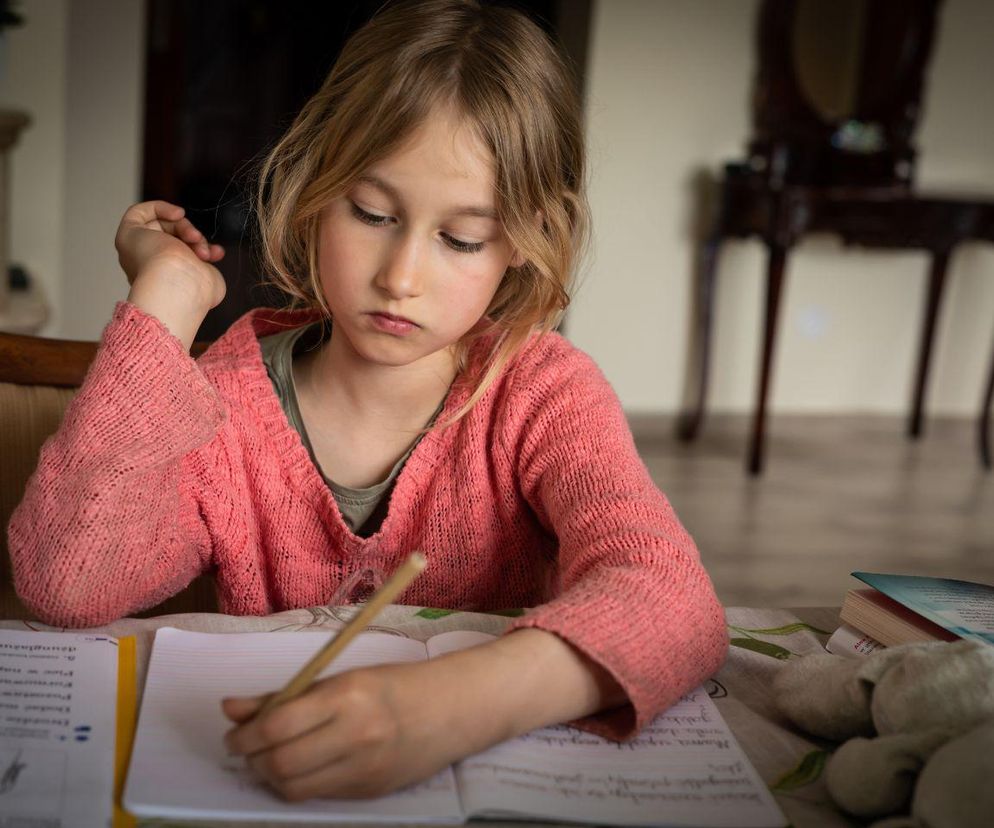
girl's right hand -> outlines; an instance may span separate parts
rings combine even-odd
[[[220,303],[226,293],[224,279],[213,263],[223,259],[224,250],[219,244],[210,244],[199,230],[186,218],[182,207],[163,201],[149,201],[134,205],[125,212],[115,238],[119,261],[131,285],[128,300],[159,320],[189,348],[206,313]]]

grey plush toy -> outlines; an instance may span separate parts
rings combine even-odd
[[[876,828],[989,828],[994,825],[994,647],[975,641],[913,644],[883,649],[859,660],[826,654],[790,661],[775,679],[774,697],[778,707],[796,725],[813,734],[844,742],[831,757],[826,769],[826,786],[838,807],[863,819],[888,817],[872,824]]]

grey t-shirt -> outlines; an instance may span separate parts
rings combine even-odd
[[[422,437],[420,433],[383,481],[366,488],[355,488],[337,484],[323,473],[317,461],[300,412],[293,379],[292,364],[294,356],[320,346],[330,332],[330,326],[317,322],[310,325],[279,332],[260,339],[262,358],[276,394],[290,424],[298,433],[313,462],[332,492],[346,525],[356,534],[362,537],[369,537],[377,531],[384,520],[395,480],[407,459]],[[431,421],[438,415],[436,410]]]

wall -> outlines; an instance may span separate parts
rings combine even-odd
[[[53,316],[43,334],[91,340],[99,336],[116,300],[127,295],[127,285],[118,267],[112,240],[122,213],[140,194],[140,181],[144,38],[144,3],[133,0],[24,0],[17,7],[26,25],[6,31],[4,70],[0,76],[0,105],[27,110],[33,121],[12,153],[11,260],[24,264],[43,285],[53,307]]]
[[[741,157],[749,129],[748,101],[753,71],[753,23],[758,5],[754,0],[613,0],[597,3],[588,70],[588,119],[595,240],[585,279],[570,315],[569,336],[598,360],[630,411],[674,411],[680,406],[686,365],[695,174]],[[844,251],[829,237],[805,242],[791,260],[772,395],[774,410],[904,412],[909,402],[927,262],[922,254]],[[994,155],[988,138],[994,131],[994,104],[977,80],[994,77],[994,54],[983,40],[994,28],[994,5],[982,0],[949,0],[943,8],[919,136],[921,185],[994,193]],[[934,355],[929,411],[970,415],[976,410],[994,335],[994,250],[971,244],[956,255]],[[751,407],[759,348],[764,257],[757,242],[728,243],[721,260],[711,400],[715,409],[741,411]]]
[[[63,249],[63,320],[59,330],[68,338],[95,338],[111,315],[113,302],[127,296],[127,283],[119,267],[112,241],[124,209],[140,197],[144,80],[144,3],[131,0],[79,0],[70,4],[67,73],[65,231]]]
[[[569,335],[599,361],[630,412],[675,411],[679,406],[685,374],[695,175],[741,155],[749,126],[748,100],[753,64],[751,35],[757,0],[601,0],[595,5],[587,90],[595,242],[569,322]],[[126,290],[111,242],[120,214],[140,193],[144,4],[133,0],[23,0],[19,7],[29,25],[8,31],[0,75],[0,105],[28,108],[35,121],[13,153],[12,254],[41,278],[56,308],[49,334],[94,339]],[[904,411],[909,399],[926,264],[922,254],[843,251],[829,238],[805,242],[791,262],[772,398],[775,411]],[[989,148],[994,109],[979,80],[994,77],[994,56],[984,37],[994,29],[994,4],[981,0],[949,0],[944,5],[919,136],[921,185],[994,193],[994,153]],[[930,411],[971,415],[976,408],[994,333],[994,251],[978,245],[963,248],[956,258],[934,358]],[[716,409],[742,411],[751,407],[758,347],[763,259],[757,243],[729,243],[722,258],[711,400]]]
[[[25,265],[38,281],[45,295],[56,308],[61,308],[63,212],[60,206],[65,188],[65,139],[67,0],[23,0],[16,9],[26,20],[25,26],[8,30],[0,44],[0,107],[28,111],[33,121],[21,134],[18,142],[11,151],[9,252],[10,262]],[[51,333],[59,328],[58,310],[44,332]]]

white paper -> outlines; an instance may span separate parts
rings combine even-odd
[[[699,687],[647,726],[632,742],[617,743],[565,726],[542,728],[462,761],[455,769],[465,811],[472,816],[519,817],[523,815],[591,823],[609,823],[643,826],[699,826],[703,828],[771,828],[788,824],[705,690]]]
[[[866,635],[855,628],[843,623],[836,630],[825,644],[825,649],[830,653],[846,657],[857,658],[868,655],[884,646],[878,640]]]
[[[118,649],[116,640],[94,635],[0,630],[0,823],[20,824],[50,828],[107,828],[112,818],[118,665]]]
[[[567,726],[545,727],[461,761],[455,768],[464,810],[470,817],[545,818],[583,822],[655,826],[665,825],[749,828],[786,825],[784,817],[705,690],[700,687],[656,719],[632,741],[619,744]],[[493,640],[494,636],[469,631],[438,634],[427,642],[430,658]]]
[[[421,784],[375,800],[316,800],[294,803],[285,802],[254,776],[240,757],[228,757],[222,737],[232,726],[220,710],[222,697],[253,695],[280,689],[333,634],[324,632],[207,634],[161,628],[156,635],[124,797],[125,807],[137,816],[190,817],[249,820],[322,821],[461,822],[461,814],[452,771],[448,769]],[[396,636],[369,633],[358,636],[322,675],[375,664],[423,661],[427,657],[424,643]]]
[[[203,634],[164,629],[157,632],[124,800],[127,808],[139,816],[288,821],[460,822],[464,812],[469,815],[656,826],[780,828],[786,821],[705,691],[700,687],[652,723],[634,741],[618,744],[566,726],[543,728],[468,758],[423,784],[378,800],[284,803],[225,753],[221,737],[230,726],[219,710],[222,696],[255,694],[281,687],[328,638],[326,633]],[[384,662],[416,661],[486,642],[494,636],[472,632],[452,632],[433,637],[427,644],[377,633],[358,636],[333,665],[334,672]]]

